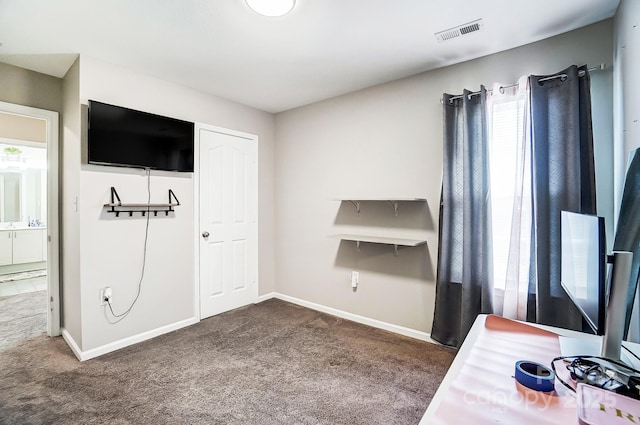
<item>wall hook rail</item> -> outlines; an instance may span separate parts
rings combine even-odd
[[[180,203],[174,192],[170,188],[168,191],[168,203],[159,203],[155,204],[145,203],[122,203],[122,202],[115,188],[116,187],[110,187],[110,203],[104,204],[104,208],[107,208],[107,212],[115,214],[116,217],[119,217],[121,213],[126,213],[130,217],[132,217],[134,213],[140,213],[143,217],[148,213],[153,213],[154,217],[158,216],[158,213],[164,213],[167,217],[171,212],[175,212],[174,207],[179,206]]]

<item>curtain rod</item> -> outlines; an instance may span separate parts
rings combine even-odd
[[[539,79],[538,82],[542,82],[551,80],[559,78],[563,79],[563,80],[567,78],[567,74],[562,73]],[[606,63],[601,63],[599,66],[591,67],[586,70],[589,72],[605,70],[607,67]],[[504,89],[518,86],[518,83],[508,85],[500,87],[500,92]],[[458,95],[450,98],[449,99],[450,104],[454,100],[462,98],[465,95]],[[586,73],[581,69],[578,73],[579,77],[583,77]],[[478,95],[482,92],[478,91],[479,92],[472,92],[467,96],[473,96]],[[494,89],[488,89],[487,92],[492,92]],[[443,103],[443,99],[440,99],[440,103]]]

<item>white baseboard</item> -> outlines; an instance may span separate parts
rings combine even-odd
[[[82,361],[82,353],[79,347],[73,338],[66,329],[62,328],[61,329],[61,333],[63,338],[70,348],[74,354],[78,359],[78,360]]]
[[[277,298],[278,293],[274,292],[273,292],[262,295],[260,295],[257,299],[255,303],[257,304],[272,298]]]
[[[259,296],[257,302],[262,302],[272,298],[275,298],[318,311],[366,325],[385,330],[416,339],[433,343],[440,345],[439,343],[431,339],[429,333],[424,332],[378,320],[336,309],[282,294],[275,292]]]
[[[409,337],[420,340],[438,344],[437,342],[431,339],[429,333],[424,332],[393,324],[351,313],[289,296],[275,292],[271,292],[257,297],[256,303],[260,303],[270,299],[275,298],[318,311],[348,320],[392,332]],[[76,342],[66,329],[62,328],[62,336],[76,357],[81,361],[85,361],[155,337],[176,330],[198,323],[200,320],[194,317],[188,319],[145,332],[88,350],[82,351]]]
[[[200,321],[195,317],[174,323],[126,338],[88,350],[82,351],[69,333],[64,328],[62,331],[62,336],[69,346],[78,360],[83,361],[91,359],[117,350],[153,338],[194,324]]]

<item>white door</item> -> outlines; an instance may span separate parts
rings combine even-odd
[[[199,261],[200,315],[204,318],[255,302],[257,298],[257,204],[257,137],[204,126],[198,126],[199,150],[198,172],[199,188]]]

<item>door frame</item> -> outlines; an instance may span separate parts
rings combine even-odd
[[[256,221],[255,230],[256,256],[254,265],[256,273],[256,282],[252,291],[252,302],[256,303],[259,297],[259,186],[259,180],[258,176],[259,166],[259,136],[252,134],[238,131],[216,126],[195,122],[194,147],[194,192],[193,196],[194,202],[193,215],[194,213],[194,265],[195,269],[194,278],[194,309],[195,317],[199,320],[203,320],[202,316],[200,300],[200,235],[199,231],[200,221],[200,134],[202,130],[210,131],[226,135],[238,137],[252,141],[256,144],[256,189],[255,193],[256,199]]]
[[[59,116],[58,112],[4,102],[0,102],[0,111],[8,113],[46,120],[47,170],[47,289],[47,299],[48,303],[47,314],[47,336],[60,336],[60,308],[61,304],[60,281],[59,219]]]

